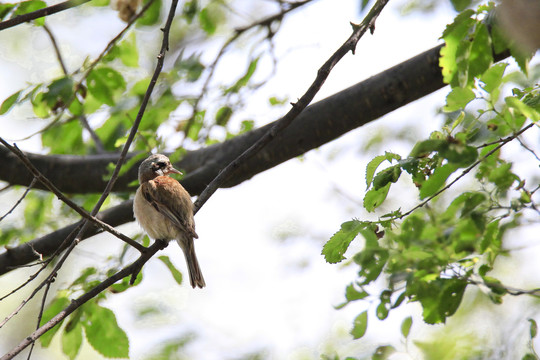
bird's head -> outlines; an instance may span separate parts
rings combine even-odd
[[[182,174],[181,172],[173,167],[168,157],[164,155],[160,154],[154,154],[149,157],[140,164],[138,174],[139,182],[142,183],[154,179],[154,178],[172,173]]]

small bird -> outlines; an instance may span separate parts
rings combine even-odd
[[[195,228],[193,213],[193,205],[190,195],[178,181],[167,175],[171,173],[183,174],[172,166],[168,157],[161,154],[154,154],[142,162],[139,168],[138,177],[140,185],[135,195],[133,208],[136,219],[149,236],[155,240],[162,240],[167,242],[175,238],[184,253],[189,273],[191,286],[202,288],[206,285],[199,266],[194,247],[194,238],[198,238]]]

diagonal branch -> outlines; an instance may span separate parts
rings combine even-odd
[[[91,0],[68,0],[68,1],[37,10],[32,12],[20,15],[6,21],[0,22],[0,31],[20,24],[26,22],[50,15],[75,7],[79,6]]]
[[[364,19],[360,25],[353,25],[353,33],[345,42],[324,64],[318,71],[317,75],[314,81],[303,96],[295,103],[286,115],[282,118],[257,141],[224,168],[212,181],[205,189],[198,198],[194,205],[194,214],[198,211],[216,190],[231,177],[240,165],[253,156],[269,143],[281,132],[290,125],[309,104],[325,82],[334,66],[350,51],[354,54],[357,43],[367,30],[374,28],[374,22],[389,0],[378,0]]]

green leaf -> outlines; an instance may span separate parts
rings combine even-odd
[[[475,95],[473,91],[469,88],[454,87],[447,96],[446,100],[446,104],[443,108],[443,111],[448,112],[452,112],[464,109],[466,105],[470,102],[475,99]]]
[[[115,106],[115,96],[121,93],[125,90],[126,84],[122,75],[118,72],[108,67],[100,67],[91,71],[87,79],[87,83],[88,91],[97,99],[110,106]]]
[[[460,167],[466,167],[472,164],[478,157],[478,152],[476,148],[472,146],[467,146],[460,143],[451,143],[446,147],[441,149],[440,154],[443,158],[447,159],[449,162],[459,166]]]
[[[349,245],[360,232],[362,230],[368,227],[369,223],[356,220],[352,220],[342,224],[340,230],[333,235],[327,243],[323,246],[322,253],[328,263],[337,263],[346,258],[343,255],[346,251]]]
[[[375,351],[372,356],[371,360],[385,360],[389,359],[390,356],[396,352],[396,350],[393,346],[389,345],[385,345],[383,346],[379,346]]]
[[[377,190],[384,187],[389,184],[397,182],[401,174],[401,168],[399,164],[398,164],[383,170],[376,175],[373,180],[373,190]]]
[[[472,0],[451,0],[451,2],[454,8],[457,12],[460,12],[464,10],[471,5]]]
[[[359,291],[355,288],[354,284],[349,284],[346,289],[345,297],[348,302],[353,301],[360,300],[365,298],[370,295],[369,294],[363,290]]]
[[[170,260],[171,259],[167,256],[159,256],[158,259],[160,260],[166,265],[174,279],[180,286],[182,283],[183,278],[181,273],[174,265]]]
[[[535,354],[531,353],[528,353],[524,355],[521,360],[538,360],[538,358]]]
[[[22,90],[19,90],[19,91],[15,93],[10,96],[5,100],[4,101],[0,107],[0,115],[3,115],[9,111],[17,101],[19,98],[20,93],[21,95]]]
[[[435,169],[433,173],[422,185],[420,189],[420,198],[423,199],[433,195],[442,188],[446,181],[449,176],[460,167],[452,163],[448,163]]]
[[[210,7],[205,7],[200,11],[199,16],[199,21],[201,29],[209,35],[213,35],[217,29],[218,21],[219,21],[214,10],[209,8]]]
[[[40,327],[49,321],[70,304],[70,300],[65,296],[61,296],[54,299],[44,312],[41,320]],[[60,326],[61,322],[48,331],[40,337],[41,345],[44,347],[48,347],[57,331],[60,329]]]
[[[363,200],[363,206],[368,212],[372,212],[379,206],[383,203],[387,196],[391,185],[389,182],[387,185],[381,188],[377,189],[372,189],[367,192],[366,193]]]
[[[156,25],[160,19],[160,16],[162,4],[162,0],[154,0],[154,1],[147,10],[135,23],[139,26],[149,26]],[[146,0],[142,2],[144,5],[151,0]]]
[[[515,97],[506,97],[505,100],[506,104],[511,108],[513,108],[519,112],[524,116],[529,119],[535,122],[539,121],[540,119],[540,114],[533,108],[529,106]]]
[[[136,37],[133,31],[129,36],[122,41],[117,47],[119,51],[119,57],[123,64],[129,67],[139,67],[139,53],[138,53]]]
[[[356,317],[353,324],[353,329],[351,330],[351,334],[355,340],[363,337],[365,334],[367,329],[368,321],[368,317],[367,310],[360,314]]]
[[[129,357],[129,341],[127,335],[118,325],[114,313],[109,309],[100,306],[94,303],[87,303],[84,308],[87,320],[84,324],[85,331],[87,340],[97,352],[106,357],[121,358],[125,358]]]
[[[481,76],[490,67],[493,62],[491,39],[487,26],[481,22],[477,22],[472,45],[470,55],[468,60],[469,64],[468,74],[469,76],[469,82],[473,81],[475,77]]]
[[[232,86],[228,88],[225,92],[226,94],[231,93],[236,93],[242,88],[246,86],[254,73],[257,67],[258,62],[259,60],[259,56],[251,61],[244,75]]]
[[[409,316],[402,321],[401,326],[401,334],[404,336],[402,337],[408,338],[413,321],[411,316]]]
[[[224,106],[219,109],[216,114],[215,119],[217,125],[222,126],[226,126],[228,122],[232,115],[233,111],[229,106]]]
[[[62,335],[62,340],[61,338],[62,346],[62,352],[72,360],[75,359],[81,347],[83,338],[82,333],[82,326],[80,322],[76,322],[78,323],[69,331],[65,330]]]
[[[504,72],[508,64],[504,63],[498,63],[489,68],[481,77],[480,79],[483,84],[482,88],[486,91],[491,94],[497,89],[499,88],[502,82],[503,78]]]
[[[185,77],[188,82],[194,82],[198,80],[202,74],[205,69],[205,65],[200,61],[200,55],[193,54],[189,57],[184,59],[181,55],[177,61],[176,60],[175,66],[181,74]]]
[[[528,320],[530,323],[530,338],[533,339],[537,336],[538,332],[538,328],[537,324],[535,320],[531,318],[528,319]]]
[[[448,84],[457,85],[458,75],[458,61],[456,60],[458,49],[464,40],[475,23],[475,20],[471,18],[475,13],[474,11],[469,9],[464,11],[457,15],[453,22],[447,26],[443,33],[442,37],[445,41],[445,45],[441,50],[441,56],[439,59],[439,64],[442,70],[443,77],[443,81]]]
[[[392,160],[401,160],[401,156],[397,154],[386,152],[385,155],[381,155],[377,156],[370,161],[366,167],[366,179],[367,189],[371,185],[374,175],[377,169],[382,162],[386,160],[390,162],[391,164]]]
[[[70,101],[73,96],[73,86],[74,84],[71,78],[66,76],[55,80],[47,87],[47,91],[43,93],[42,101],[46,102],[49,107],[53,109],[58,106],[62,106],[66,104]]]
[[[408,157],[423,157],[430,154],[431,152],[438,151],[447,146],[447,141],[438,139],[429,139],[416,143]]]

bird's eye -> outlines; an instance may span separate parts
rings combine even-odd
[[[166,167],[166,163],[162,161],[158,162],[157,163],[157,164],[159,168],[163,168]]]

